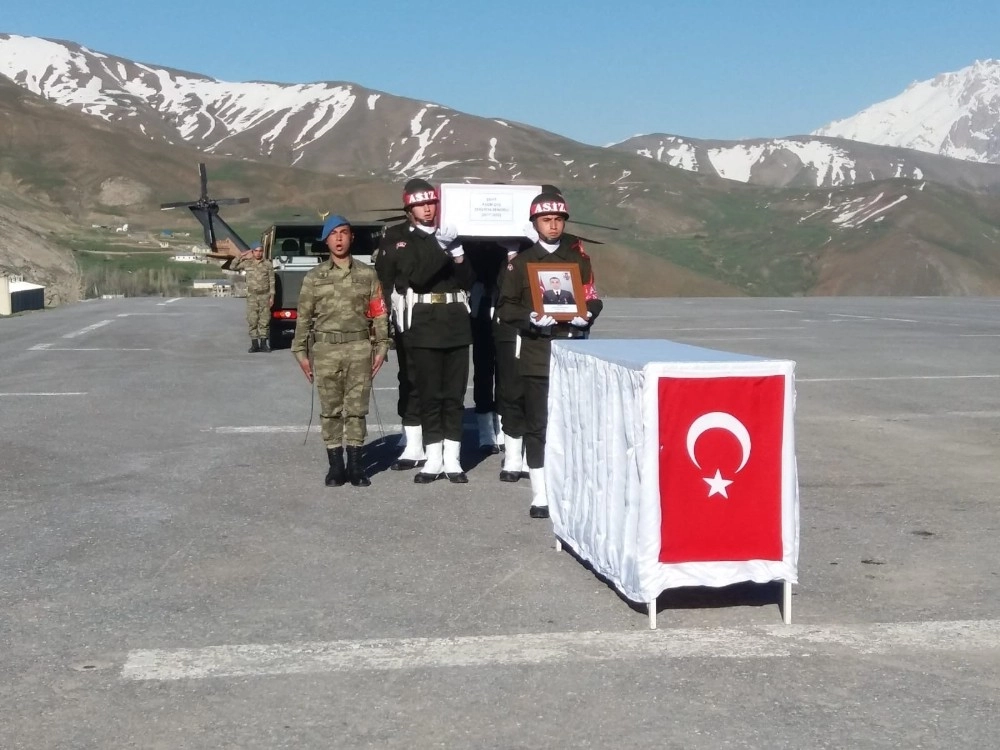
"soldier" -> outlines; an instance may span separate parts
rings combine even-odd
[[[403,333],[405,322],[402,318],[405,305],[396,289],[399,276],[399,253],[406,248],[406,239],[420,223],[415,216],[415,208],[437,201],[437,194],[433,187],[424,180],[412,179],[405,184],[403,192],[404,209],[408,220],[388,228],[380,242],[375,262],[375,267],[386,297],[393,323],[393,338],[398,366],[398,394],[397,409],[403,428],[405,447],[402,453],[390,468],[395,471],[412,469],[425,465],[424,441],[421,426],[419,393]],[[400,281],[400,286],[405,288],[405,283]]]
[[[404,190],[404,200],[410,225],[398,236],[391,249],[395,263],[394,281],[396,296],[394,310],[409,368],[418,391],[421,431],[427,461],[414,478],[415,483],[430,483],[444,475],[453,483],[466,483],[468,479],[461,466],[460,447],[464,401],[469,369],[469,349],[472,339],[467,292],[472,282],[470,266],[454,229],[437,228],[438,194],[432,186],[421,180],[410,180]]]
[[[330,258],[307,272],[300,290],[296,328],[291,350],[308,380],[316,383],[320,398],[322,432],[329,460],[329,469],[325,479],[326,486],[340,486],[349,480],[353,486],[368,486],[372,483],[365,473],[362,458],[372,380],[384,362],[388,349],[387,315],[382,289],[373,267],[351,258],[350,247],[353,236],[349,222],[344,217],[335,215],[327,218],[319,239],[330,249]],[[348,459],[344,467],[344,442]]]
[[[524,391],[525,430],[524,441],[532,492],[532,500],[529,513],[532,518],[547,518],[549,514],[544,481],[544,455],[551,344],[552,338],[586,338],[603,305],[596,292],[591,264],[578,238],[564,233],[565,223],[569,216],[567,202],[557,191],[543,191],[531,202],[530,219],[540,238],[535,244],[515,257],[508,265],[503,278],[497,312],[498,319],[516,328],[520,339],[519,363]],[[586,318],[577,316],[567,323],[557,323],[550,315],[540,314],[533,309],[532,288],[537,280],[528,278],[527,263],[573,263],[579,266],[587,310]]]
[[[517,352],[517,329],[501,320],[494,310],[493,327],[493,337],[495,352],[495,384],[496,406],[502,425],[504,456],[499,478],[502,482],[516,482],[520,480],[523,468],[524,405],[522,379],[519,372]],[[496,281],[496,289],[502,289],[504,277],[519,253],[534,243],[531,239],[518,240],[511,239],[500,242],[506,253]]]
[[[472,326],[473,398],[478,430],[480,450],[485,454],[497,454],[500,450],[497,431],[498,396],[495,382],[498,377],[492,319],[497,301],[499,272],[507,265],[507,251],[501,243],[490,241],[465,242],[474,277],[470,297],[471,319]]]
[[[255,243],[249,253],[242,253],[230,264],[230,269],[234,271],[245,270],[247,293],[247,319],[251,341],[249,353],[269,352],[270,348],[268,340],[271,308],[274,300],[275,286],[275,275],[273,265],[270,260],[264,260],[261,243]]]

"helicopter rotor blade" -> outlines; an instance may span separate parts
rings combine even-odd
[[[202,200],[208,201],[207,178],[207,172],[205,163],[199,163],[200,196]]]
[[[580,240],[590,244],[601,245],[605,244],[604,242],[597,240],[585,237],[578,235],[574,235]]]
[[[250,202],[250,198],[224,198],[212,201],[217,205],[229,205],[246,204]]]
[[[160,205],[160,210],[169,210],[182,207],[186,207],[192,204],[188,201],[180,201],[178,202],[164,203]]]
[[[572,219],[568,219],[568,223],[573,223],[578,225],[591,227],[605,229],[615,231],[619,231],[619,228],[594,223],[590,223],[576,220]]]

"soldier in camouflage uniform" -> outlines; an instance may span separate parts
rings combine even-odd
[[[264,260],[262,246],[257,242],[248,253],[243,253],[232,262],[230,269],[236,271],[245,270],[247,293],[247,319],[251,341],[250,353],[270,351],[268,340],[271,308],[274,300],[275,286],[275,275],[273,265],[270,260]]]
[[[353,236],[349,222],[341,216],[330,216],[325,222],[320,239],[330,249],[330,259],[307,272],[300,290],[296,327],[291,350],[308,380],[316,383],[320,398],[322,432],[329,460],[329,469],[325,480],[326,486],[340,486],[349,480],[353,486],[369,486],[371,482],[364,472],[362,457],[372,380],[384,362],[388,349],[387,313],[382,289],[373,267],[350,258],[350,246]],[[343,463],[346,443],[347,465]]]

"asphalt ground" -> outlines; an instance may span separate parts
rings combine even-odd
[[[309,435],[310,389],[287,351],[248,355],[242,299],[103,300],[0,320],[0,748],[531,748],[623,746],[669,748],[996,748],[1000,717],[1000,574],[996,488],[1000,464],[1000,298],[609,299],[593,335],[608,338],[665,338],[718,349],[797,361],[797,461],[801,487],[801,552],[790,626],[781,625],[778,585],[674,590],[659,598],[659,630],[569,553],[555,551],[549,523],[528,518],[529,483],[499,484],[500,457],[479,458],[471,428],[464,452],[470,484],[414,486],[411,474],[386,471],[395,438],[395,364],[391,361],[376,378],[376,401],[385,439],[372,412],[369,454],[377,471],[371,488],[324,488],[325,456],[315,414]]]

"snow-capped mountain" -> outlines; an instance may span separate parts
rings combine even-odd
[[[498,173],[497,179],[517,179],[523,172],[518,160],[533,156],[539,141],[564,139],[521,125],[467,115],[440,105],[398,97],[349,83],[282,84],[262,82],[225,82],[194,73],[153,66],[90,50],[74,43],[0,33],[0,73],[29,90],[59,104],[129,128],[148,137],[173,142],[186,141],[207,152],[309,167],[323,172],[404,176],[431,176],[450,166],[454,175],[467,165]],[[536,142],[535,148],[525,148],[525,141]]]
[[[956,72],[941,74],[930,80],[915,82],[897,96],[873,105],[851,117],[833,122],[815,131],[813,135],[845,138],[875,144],[895,146],[977,162],[1000,164],[1000,59],[977,62]]]
[[[893,123],[883,134],[850,130],[846,125],[867,114],[824,128],[860,139],[894,143],[886,133],[909,133],[926,127],[923,140],[911,138],[910,148],[873,145],[843,138],[808,136],[723,142],[659,134],[637,136],[608,148],[588,146],[530,126],[465,114],[438,104],[418,101],[341,82],[290,84],[222,81],[194,73],[153,66],[91,50],[74,43],[0,33],[0,74],[53,102],[128,129],[154,141],[191,144],[208,153],[300,167],[339,175],[538,181],[584,180],[613,185],[636,170],[636,154],[677,168],[767,186],[836,187],[889,178],[927,179],[977,190],[1000,190],[1000,166],[973,163],[922,152],[940,140],[943,153],[1000,162],[1000,63],[978,63],[968,69],[913,86],[897,99],[872,108],[865,122]]]
[[[1000,166],[971,163],[903,148],[880,146],[837,138],[801,136],[783,138],[736,141],[702,140],[663,134],[652,134],[633,137],[611,147],[641,155],[669,165],[746,183],[779,187],[837,187],[893,178],[934,181],[976,190],[1000,190]]]

